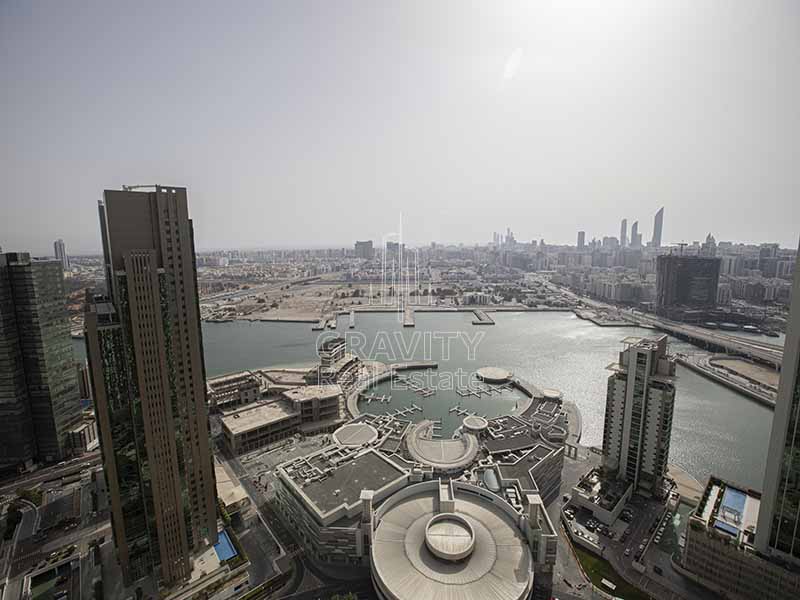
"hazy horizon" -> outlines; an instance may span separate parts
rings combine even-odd
[[[665,205],[663,244],[701,240],[711,231],[718,241],[773,242],[796,249],[800,232],[800,172],[793,163],[800,154],[800,4],[786,0],[758,3],[740,1],[484,2],[240,2],[222,7],[214,3],[11,2],[0,5],[0,86],[2,90],[0,176],[5,182],[0,247],[51,255],[53,239],[63,238],[70,254],[100,252],[96,205],[104,189],[150,183],[187,186],[198,249],[262,247],[345,247],[395,231],[401,211],[407,243],[485,243],[510,226],[519,241],[544,238],[548,243],[574,244],[579,229],[588,239],[619,235],[620,220],[638,221],[645,242],[651,238],[655,211]]]

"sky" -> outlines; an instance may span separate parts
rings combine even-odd
[[[706,0],[400,1],[315,1],[157,2],[0,0],[0,247],[52,255],[52,240],[63,237],[72,254],[100,251],[96,204],[105,189],[148,183],[187,186],[197,248],[345,246],[397,232],[401,215],[407,244],[488,242],[494,232],[511,227],[517,239],[574,244],[579,229],[588,237],[619,236],[619,220],[638,221],[645,241],[652,235],[654,213],[664,205],[664,243],[701,240],[711,231],[716,239],[797,246],[800,222],[800,4],[794,0]]]

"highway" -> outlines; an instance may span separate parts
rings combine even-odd
[[[18,477],[0,482],[0,494],[9,494],[14,492],[18,489],[32,487],[40,483],[79,473],[82,469],[87,468],[85,463],[89,463],[91,468],[101,465],[102,459],[99,451],[93,451],[65,462],[60,466],[52,466],[43,468],[28,474],[24,474]]]
[[[782,346],[755,339],[750,339],[673,321],[632,309],[622,308],[578,295],[566,288],[548,282],[552,290],[567,294],[577,301],[596,309],[614,312],[622,318],[630,322],[654,328],[677,337],[687,338],[691,341],[714,346],[724,349],[728,353],[741,355],[758,360],[766,364],[779,368],[782,362],[783,352]]]
[[[678,337],[685,337],[723,348],[729,353],[743,355],[777,367],[781,366],[783,355],[783,350],[781,346],[757,340],[751,340],[699,327],[658,318],[636,311],[620,311],[621,316],[630,321],[650,326]]]

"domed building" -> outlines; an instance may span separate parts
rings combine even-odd
[[[534,580],[534,564],[543,564],[533,553],[555,552],[555,536],[542,540],[541,513],[545,510],[538,497],[529,497],[528,513],[522,516],[511,506],[487,490],[465,482],[436,480],[411,485],[383,502],[367,522],[375,524],[371,537],[371,567],[373,583],[378,595],[385,600],[432,600],[440,598],[457,598],[465,600],[519,600],[531,597]]]

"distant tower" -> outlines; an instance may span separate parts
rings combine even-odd
[[[577,241],[577,245],[578,249],[584,249],[585,247],[585,231],[580,231],[578,232]]]
[[[70,266],[69,259],[66,252],[65,245],[63,239],[59,239],[54,242],[54,254],[55,258],[61,262],[63,271],[67,271],[70,270]]]
[[[620,236],[620,247],[624,248],[628,245],[627,240],[627,219],[622,219],[621,223]]]
[[[637,247],[641,245],[640,242],[638,230],[638,221],[635,221],[632,226],[631,231],[630,245],[633,247]]]
[[[655,215],[654,224],[653,236],[652,241],[652,246],[655,248],[661,248],[663,220],[664,208],[662,206]]]

